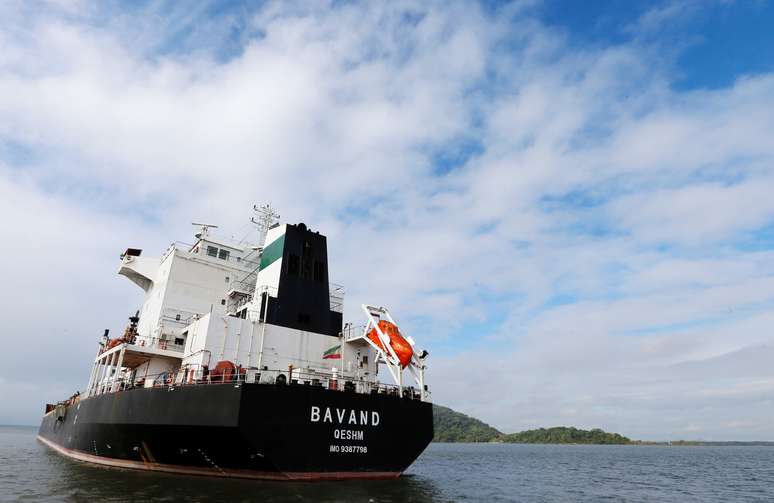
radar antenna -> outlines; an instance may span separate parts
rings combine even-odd
[[[259,242],[262,247],[265,243],[266,236],[269,229],[273,227],[280,217],[280,216],[270,204],[266,204],[261,206],[255,205],[253,208],[257,215],[251,218],[251,222],[257,226],[259,231]]]
[[[213,224],[209,224],[203,223],[192,222],[192,225],[200,227],[200,231],[194,235],[198,239],[203,239],[207,237],[209,233],[209,229],[214,228],[218,228],[218,226]]]

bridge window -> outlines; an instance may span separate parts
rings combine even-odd
[[[228,260],[230,255],[230,253],[229,251],[224,249],[220,249],[219,253],[218,258],[224,260]]]
[[[218,255],[218,248],[213,246],[207,246],[207,255],[213,257],[217,257]]]

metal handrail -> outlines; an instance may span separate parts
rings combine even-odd
[[[312,372],[305,372],[300,369],[292,369],[292,378],[283,385],[275,379],[273,383],[259,380],[261,375],[287,375],[291,373],[291,369],[248,369],[240,368],[238,372],[227,375],[209,373],[204,375],[202,369],[191,368],[180,369],[176,372],[168,372],[131,378],[127,377],[104,380],[96,384],[96,390],[91,396],[108,393],[113,393],[148,387],[172,389],[185,386],[258,384],[272,386],[312,386],[340,392],[347,392],[361,394],[382,394],[402,397],[409,399],[420,399],[419,390],[406,386],[400,387],[396,385],[341,376],[334,373],[316,371]],[[429,391],[424,394],[429,397]]]
[[[341,285],[330,282],[329,285],[329,300],[330,310],[341,313],[343,313],[343,306],[345,294],[345,288]]]
[[[245,294],[252,295],[255,289],[255,281],[235,280],[231,280],[228,287],[228,291],[232,290],[240,292],[244,292]]]
[[[165,307],[161,314],[160,318],[169,321],[177,323],[184,325],[187,325],[191,323],[199,313],[191,311],[187,311],[175,308]]]
[[[253,301],[252,300],[252,294],[245,296],[236,301],[231,304],[230,311],[235,312],[237,311],[247,304],[248,304]]]
[[[174,342],[164,339],[160,339],[156,337],[138,336],[135,340],[133,346],[152,348],[183,353],[184,349],[184,346],[174,344]]]
[[[203,257],[207,257],[212,259],[216,259],[220,261],[238,264],[246,269],[256,268],[260,265],[260,260],[254,260],[247,258],[243,258],[240,256],[235,256],[229,255],[229,257],[224,259],[207,255],[206,252],[197,254],[192,252],[192,249],[194,245],[179,241],[172,242],[164,255],[165,256],[174,249],[189,253]],[[251,255],[251,252],[246,255]]]
[[[352,324],[346,324],[342,331],[342,334],[345,340],[347,341],[361,337],[367,325],[365,324],[354,325]]]

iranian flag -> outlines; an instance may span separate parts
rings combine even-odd
[[[324,352],[323,355],[323,359],[341,359],[341,355],[340,350],[341,346],[337,344],[337,346],[332,347]]]

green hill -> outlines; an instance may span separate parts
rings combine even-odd
[[[490,442],[523,443],[574,444],[626,444],[633,443],[630,439],[616,433],[608,433],[599,429],[583,430],[572,427],[563,427],[543,428],[510,434],[504,434],[496,429],[481,421],[443,406],[433,405],[434,414],[435,442]]]
[[[494,428],[479,420],[445,407],[437,405],[433,405],[435,437],[433,441],[440,442],[487,442],[499,440],[503,434]]]
[[[511,443],[539,443],[562,444],[628,444],[632,442],[630,439],[619,434],[605,432],[600,429],[584,430],[571,427],[553,427],[530,430],[512,434],[504,435],[503,441]]]

